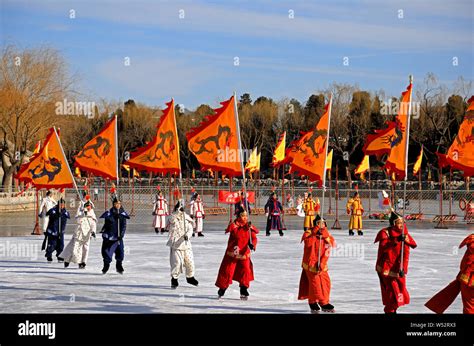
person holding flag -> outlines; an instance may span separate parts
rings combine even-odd
[[[251,259],[251,250],[255,251],[257,243],[257,235],[260,231],[248,221],[248,213],[244,210],[240,210],[237,217],[233,222],[229,224],[225,232],[230,234],[226,250],[222,261],[219,270],[215,285],[219,288],[218,293],[219,298],[223,297],[227,289],[232,283],[232,281],[238,281],[240,286],[240,299],[247,300],[249,295],[248,290],[250,283],[254,278],[253,265]]]
[[[385,314],[396,313],[397,309],[401,306],[409,304],[410,300],[409,294],[406,288],[406,275],[408,272],[408,263],[411,249],[418,247],[415,241],[409,233],[402,216],[392,210],[391,215],[389,220],[390,226],[379,231],[374,242],[379,244],[376,264],[375,268],[379,278]]]
[[[174,206],[174,211],[169,220],[169,227],[170,229],[168,241],[166,245],[170,247],[171,286],[173,288],[179,287],[178,278],[181,273],[186,272],[186,281],[193,286],[198,286],[198,282],[194,276],[195,270],[192,247],[189,239],[193,233],[193,229],[195,225],[195,221],[184,211],[184,201],[180,201]]]
[[[283,231],[283,226],[281,216],[284,212],[282,205],[278,200],[278,198],[275,192],[272,192],[265,206],[265,211],[267,219],[266,232],[266,236],[270,236],[270,231],[276,229],[279,231],[280,237],[284,235]]]
[[[42,199],[39,210],[40,212],[38,216],[43,219],[43,233],[47,233],[46,232],[48,228],[49,220],[49,216],[46,215],[49,210],[54,207],[57,203],[52,197],[52,193],[49,189],[46,193],[46,196]]]
[[[334,312],[334,306],[329,303],[330,297],[331,282],[328,273],[328,268],[327,264],[330,254],[330,249],[335,247],[335,241],[333,237],[329,232],[325,221],[321,219],[320,215],[316,215],[312,228],[305,230],[300,242],[304,242],[304,251],[302,263],[302,272],[300,278],[298,300],[308,300],[311,313],[317,313],[321,310],[324,312]]]
[[[190,206],[190,210],[191,218],[193,218],[195,222],[194,231],[192,235],[194,237],[196,232],[199,238],[204,236],[203,231],[203,221],[205,218],[205,212],[203,203],[200,194],[196,192],[191,199]]]
[[[114,253],[115,255],[116,265],[116,269],[119,274],[123,274],[124,270],[122,263],[124,259],[124,244],[123,239],[125,235],[127,224],[127,220],[131,218],[122,207],[120,199],[116,196],[113,201],[113,207],[104,213],[99,217],[104,219],[103,233],[102,234],[103,241],[101,250],[104,264],[102,271],[103,274],[106,274],[110,267]]]
[[[61,198],[55,207],[51,208],[46,214],[49,218],[47,230],[45,233],[45,238],[42,246],[42,250],[46,249],[45,257],[46,257],[48,262],[52,262],[52,255],[55,250],[56,252],[56,257],[60,263],[64,261],[60,256],[61,252],[63,251],[64,245],[64,234],[68,219],[70,219],[70,215],[65,206],[65,200]]]
[[[153,203],[153,213],[154,217],[153,224],[156,234],[166,232],[166,217],[168,214],[168,201],[164,198],[163,193],[160,189],[157,194]]]
[[[77,228],[68,244],[59,256],[64,260],[64,267],[68,267],[71,262],[79,265],[79,269],[85,269],[87,260],[88,259],[89,245],[91,237],[96,237],[96,232],[97,218],[94,211],[93,204],[90,200],[90,196],[86,196],[86,200],[81,202],[77,210],[76,216],[77,224]]]
[[[353,197],[348,200],[346,207],[347,214],[351,215],[348,228],[349,228],[349,235],[352,236],[354,235],[354,229],[357,230],[358,235],[363,235],[362,215],[364,211],[360,197],[357,191],[353,195]]]

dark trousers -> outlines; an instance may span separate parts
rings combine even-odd
[[[123,240],[118,241],[118,240],[111,241],[109,240],[105,240],[104,238],[102,245],[102,250],[101,250],[104,263],[110,264],[112,261],[113,256],[115,253],[115,259],[117,263],[121,263],[123,261],[124,257],[124,249]]]
[[[56,251],[56,256],[57,258],[64,248],[64,233],[60,233],[58,236],[48,235],[46,251],[45,257],[48,258],[52,257],[53,252]]]

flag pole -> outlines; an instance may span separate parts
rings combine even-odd
[[[116,183],[117,181],[117,189],[119,185],[119,169],[118,150],[118,121],[116,113],[114,116],[115,118],[115,142],[116,160],[116,174],[117,178]]]
[[[183,182],[181,165],[180,158],[180,154],[179,156],[180,151],[179,142],[179,138],[176,139],[176,144],[178,152],[178,163],[180,182],[179,186],[180,184],[181,197],[183,204],[183,224],[184,228],[183,228],[186,235],[186,226],[185,207],[186,205],[183,190]],[[174,98],[172,98],[171,103],[172,101],[175,130],[176,135],[178,136],[177,127],[176,117],[174,105]],[[186,239],[185,242],[187,243]]]
[[[243,203],[244,209],[247,213],[248,211],[247,204],[250,202],[248,202],[246,186],[245,171],[243,162],[242,151],[242,147],[240,129],[239,119],[238,114],[238,110],[236,98],[236,93],[234,90],[234,110],[237,130],[238,146],[239,147],[238,156],[239,157],[243,180],[242,181],[242,186],[244,194],[244,199]],[[250,226],[249,228],[249,243],[253,246],[252,242],[251,231]],[[249,220],[250,219],[250,215],[248,215]]]
[[[338,177],[338,167],[336,164],[336,179],[335,184],[336,182],[335,191],[335,220],[333,226],[332,225],[331,229],[341,229],[340,223],[338,219],[338,204],[339,196]]]
[[[406,200],[406,190],[408,171],[408,149],[409,145],[410,125],[410,120],[412,101],[413,76],[411,75],[409,76],[410,88],[410,95],[408,107],[407,118],[406,140],[405,147],[405,151],[404,174],[405,172],[404,179],[403,200],[402,221],[403,228],[402,229],[402,235],[404,235],[405,228],[406,222],[405,218]],[[399,272],[400,277],[404,277],[405,274],[403,269],[404,259],[404,250],[405,242],[402,237],[401,246],[400,269],[400,274]]]
[[[68,162],[66,161],[65,163],[72,178],[73,184],[76,191],[82,203],[82,198],[79,192],[78,187],[75,180]],[[65,153],[63,149],[62,144],[57,133],[56,128],[57,127],[53,126],[53,129],[59,144],[64,158],[67,160]]]
[[[328,125],[326,138],[327,138],[325,149],[324,164],[322,186],[322,199],[320,211],[320,218],[321,216],[320,224],[323,225],[324,201],[325,203],[325,192],[326,188],[325,184],[326,180],[326,168],[327,158],[329,143],[330,126],[332,107],[332,92],[330,96],[328,112]],[[318,259],[318,272],[321,268],[320,264],[321,256],[321,251],[322,235],[319,236]]]

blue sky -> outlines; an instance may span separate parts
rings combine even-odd
[[[249,92],[254,100],[262,94],[278,100],[283,97],[296,98],[303,102],[312,94],[334,82],[356,83],[364,90],[375,91],[383,89],[390,95],[397,96],[404,90],[410,73],[415,76],[415,89],[429,71],[434,73],[449,86],[460,76],[472,81],[474,50],[474,1],[414,0],[380,1],[373,0],[349,1],[332,0],[316,1],[122,1],[66,1],[43,1],[1,0],[1,45],[14,44],[24,48],[46,45],[58,49],[66,58],[70,71],[80,76],[80,83],[76,87],[83,93],[81,100],[96,101],[96,97],[124,101],[131,98],[152,106],[163,106],[171,97],[191,110],[203,102],[217,107],[219,101],[229,98],[234,90],[239,94]],[[130,57],[130,66],[124,66],[124,57]],[[349,66],[343,66],[343,57],[349,57]],[[457,57],[460,65],[453,67],[452,58]],[[75,10],[75,19],[70,18],[70,9]],[[239,66],[234,65],[234,57],[239,57]],[[294,11],[294,19],[289,18],[289,10]],[[184,18],[178,17],[184,10]]]

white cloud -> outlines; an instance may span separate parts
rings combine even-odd
[[[84,1],[79,3],[75,2],[42,2],[39,9],[57,13],[65,13],[70,8],[75,8],[77,18],[88,18],[126,24],[164,28],[169,30],[220,33],[247,37],[280,38],[285,40],[304,41],[319,43],[345,44],[360,47],[378,48],[382,50],[391,49],[431,48],[443,49],[457,47],[469,47],[472,43],[472,35],[457,27],[441,27],[439,21],[429,21],[427,15],[447,13],[453,15],[459,12],[459,16],[467,16],[470,8],[472,17],[472,5],[464,3],[452,6],[451,2],[427,1],[415,2],[403,0],[381,4],[373,1],[360,1],[361,12],[370,11],[370,16],[360,17],[357,12],[352,16],[353,5],[344,13],[344,4],[339,2],[332,6],[325,3],[305,7],[305,3],[296,2],[296,6],[306,8],[304,14],[289,20],[287,10],[277,14],[273,11],[269,12],[244,9],[246,2],[237,2],[213,4],[202,2],[179,1],[175,2],[161,1],[115,1],[105,0],[98,2]],[[396,20],[394,13],[393,20],[388,22],[385,18],[388,6],[406,8],[407,21]],[[184,10],[185,18],[179,19],[179,10]]]

